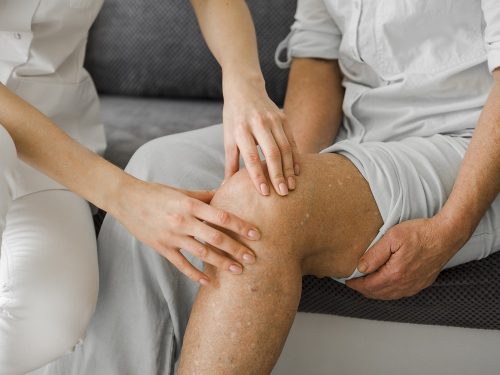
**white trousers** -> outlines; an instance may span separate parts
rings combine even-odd
[[[0,354],[0,375],[24,374],[49,362],[73,349],[83,336],[96,304],[98,287],[97,255],[95,234],[89,205],[82,199],[67,190],[51,190],[38,192],[16,198],[15,185],[15,172],[18,161],[12,140],[4,128],[0,126]]]

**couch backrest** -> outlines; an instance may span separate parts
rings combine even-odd
[[[222,97],[220,68],[210,53],[203,40],[192,9],[189,0],[105,0],[102,10],[90,32],[86,61],[85,65],[95,80],[99,92],[106,94],[187,98],[203,98],[218,99]],[[287,34],[292,23],[296,4],[295,0],[247,0],[256,25],[262,67],[267,83],[268,92],[273,99],[281,103],[285,92],[287,73],[274,65],[274,52],[277,45]]]

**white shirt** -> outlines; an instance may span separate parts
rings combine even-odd
[[[332,59],[338,59],[344,77],[343,84],[346,88],[344,104],[344,119],[337,140],[349,139],[357,142],[398,140],[411,136],[428,136],[436,134],[452,134],[471,136],[491,88],[493,80],[490,72],[500,66],[500,0],[298,0],[296,19],[290,35],[277,49],[277,56],[288,46],[288,60],[277,64],[286,68],[293,57]]]
[[[82,144],[101,154],[106,146],[103,128],[100,121],[98,96],[91,78],[83,66],[88,31],[102,5],[103,0],[0,0],[0,81],[12,91],[34,106],[50,118],[73,138]],[[58,184],[21,162],[16,175],[16,197],[37,191],[63,188]]]

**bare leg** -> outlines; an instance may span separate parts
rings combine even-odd
[[[352,273],[359,259],[383,223],[368,185],[353,164],[343,156],[332,154],[318,155],[304,155],[301,162],[302,173],[297,183],[297,189],[287,197],[262,197],[255,191],[245,171],[238,173],[218,192],[212,204],[233,212],[245,219],[258,224],[264,238],[257,243],[249,244],[257,253],[258,261],[238,276],[219,271],[209,266],[205,267],[212,280],[212,285],[201,288],[193,309],[186,335],[178,375],[211,374],[261,375],[270,373],[279,356],[294,318],[300,297],[302,275],[345,277]]]

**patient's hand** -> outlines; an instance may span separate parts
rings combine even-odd
[[[136,238],[154,249],[166,258],[191,279],[205,285],[209,282],[208,276],[197,269],[180,253],[180,247],[206,262],[234,274],[240,274],[243,270],[241,263],[251,264],[255,262],[255,253],[224,233],[207,224],[211,224],[239,235],[250,240],[260,240],[260,233],[254,226],[231,214],[209,205],[215,192],[193,192],[180,190],[167,186],[134,179],[133,183],[129,183],[124,188],[122,202],[117,209],[110,213],[118,219]]]
[[[433,283],[445,265],[461,247],[465,243],[464,239],[457,236],[442,217],[437,216],[430,219],[421,219],[405,221],[393,227],[374,245],[369,249],[359,262],[358,268],[361,272],[369,274],[367,276],[347,281],[347,285],[369,298],[385,300],[391,300],[414,295]]]

